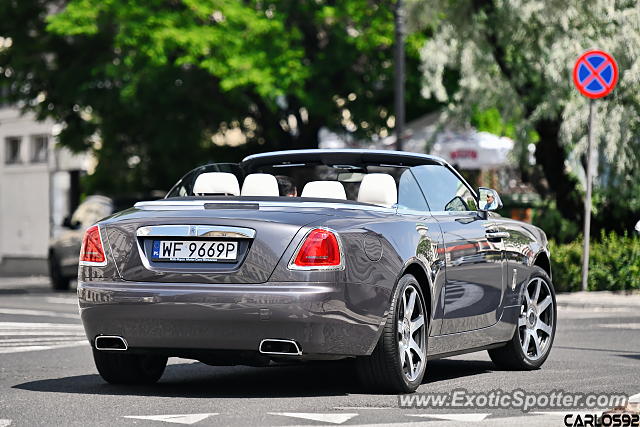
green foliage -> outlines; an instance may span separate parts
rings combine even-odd
[[[554,202],[550,201],[534,208],[532,223],[544,230],[549,238],[559,243],[568,243],[574,241],[579,235],[581,228],[581,224],[575,221],[565,219],[562,215],[556,208]]]
[[[590,249],[590,256],[588,289],[592,291],[601,291],[636,290],[640,289],[640,240],[637,236],[619,235],[612,232],[608,233],[602,232],[599,239],[591,242]],[[581,290],[583,239],[578,239],[573,242],[566,244],[560,244],[550,241],[551,260],[554,286],[560,292]]]
[[[483,131],[502,136],[506,136],[510,138],[516,138],[516,129],[513,123],[503,120],[501,113],[497,108],[493,107],[485,110],[480,110],[477,108],[473,108],[470,120],[472,126],[473,126],[479,131]]]
[[[12,47],[0,50],[0,71],[5,77],[0,83],[6,95],[4,101],[20,103],[43,118],[51,118],[65,125],[58,142],[77,151],[93,149],[98,161],[96,172],[88,177],[86,190],[112,193],[168,189],[183,172],[208,161],[227,160],[236,161],[256,151],[317,147],[317,135],[321,126],[365,138],[388,133],[393,101],[393,0],[371,1],[224,0],[65,0],[0,0],[0,36],[12,38]],[[411,34],[407,39],[407,119],[415,118],[438,107],[438,102],[421,98],[420,50],[426,39],[425,31]],[[240,144],[233,148],[218,146],[233,133]]]
[[[62,12],[48,17],[47,31],[62,36],[93,36],[113,29],[113,48],[119,52],[119,63],[108,69],[108,74],[116,78],[128,73],[132,78],[123,84],[122,95],[135,97],[137,86],[146,76],[138,71],[142,68],[155,68],[169,65],[198,67],[219,78],[220,87],[225,91],[240,87],[253,86],[259,95],[273,98],[288,91],[300,90],[300,84],[309,74],[303,63],[303,50],[296,42],[302,37],[297,29],[290,31],[285,28],[285,15],[275,13],[272,19],[268,17],[263,10],[232,0],[187,0],[169,3],[163,0],[136,2],[124,0],[77,0],[70,2]]]
[[[575,61],[586,49],[601,49],[612,53],[619,65],[620,73],[618,85],[611,95],[596,101],[595,138],[602,177],[595,182],[595,188],[602,188],[602,204],[615,208],[608,211],[628,211],[625,198],[615,197],[620,186],[630,187],[640,181],[640,92],[637,85],[640,80],[640,30],[640,8],[635,0],[599,1],[568,0],[488,1],[412,0],[407,2],[412,11],[408,16],[415,26],[427,26],[433,29],[433,36],[429,38],[422,51],[423,94],[446,102],[454,116],[503,134],[502,121],[517,124],[516,153],[521,165],[523,180],[531,184],[545,198],[553,198],[563,217],[577,221],[581,220],[581,189],[576,178],[584,169],[583,161],[587,140],[589,101],[576,90],[570,75]],[[530,142],[536,142],[535,167],[529,168],[527,147]],[[458,71],[457,84],[452,92],[445,83],[450,70]],[[597,223],[606,225],[607,216],[603,214]],[[626,228],[634,223],[625,219]]]

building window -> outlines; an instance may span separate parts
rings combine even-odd
[[[21,137],[7,137],[5,140],[5,164],[17,164],[22,163],[21,154]]]
[[[49,139],[47,135],[35,135],[31,137],[31,163],[46,163],[48,159],[48,139]]]

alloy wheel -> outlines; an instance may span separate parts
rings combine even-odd
[[[520,338],[520,344],[525,355],[531,360],[536,360],[542,357],[549,350],[554,329],[555,315],[553,297],[548,283],[542,278],[537,277],[529,281],[525,288],[518,323]]]
[[[402,369],[405,376],[410,382],[415,381],[421,373],[426,363],[426,328],[424,308],[424,304],[418,291],[413,285],[409,285],[404,289],[400,303],[401,305],[398,311],[397,324],[398,347],[400,359],[402,362]]]

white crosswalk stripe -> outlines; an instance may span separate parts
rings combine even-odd
[[[38,310],[24,309],[20,309],[6,308],[0,307],[0,314],[13,315],[37,316],[40,317],[53,317],[73,319],[78,319],[81,317],[77,314],[71,313],[64,313],[53,311]]]
[[[86,345],[87,342],[82,325],[73,324],[45,323],[9,322],[0,322],[0,354],[5,353],[14,353],[32,351],[38,351]]]

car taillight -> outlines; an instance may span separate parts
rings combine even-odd
[[[299,248],[289,266],[292,269],[339,269],[343,267],[340,243],[336,234],[331,231],[324,229],[314,229],[307,234],[303,243]]]
[[[101,238],[99,226],[95,225],[88,228],[85,233],[82,243],[80,254],[80,265],[99,266],[103,266],[107,264],[103,244]]]

